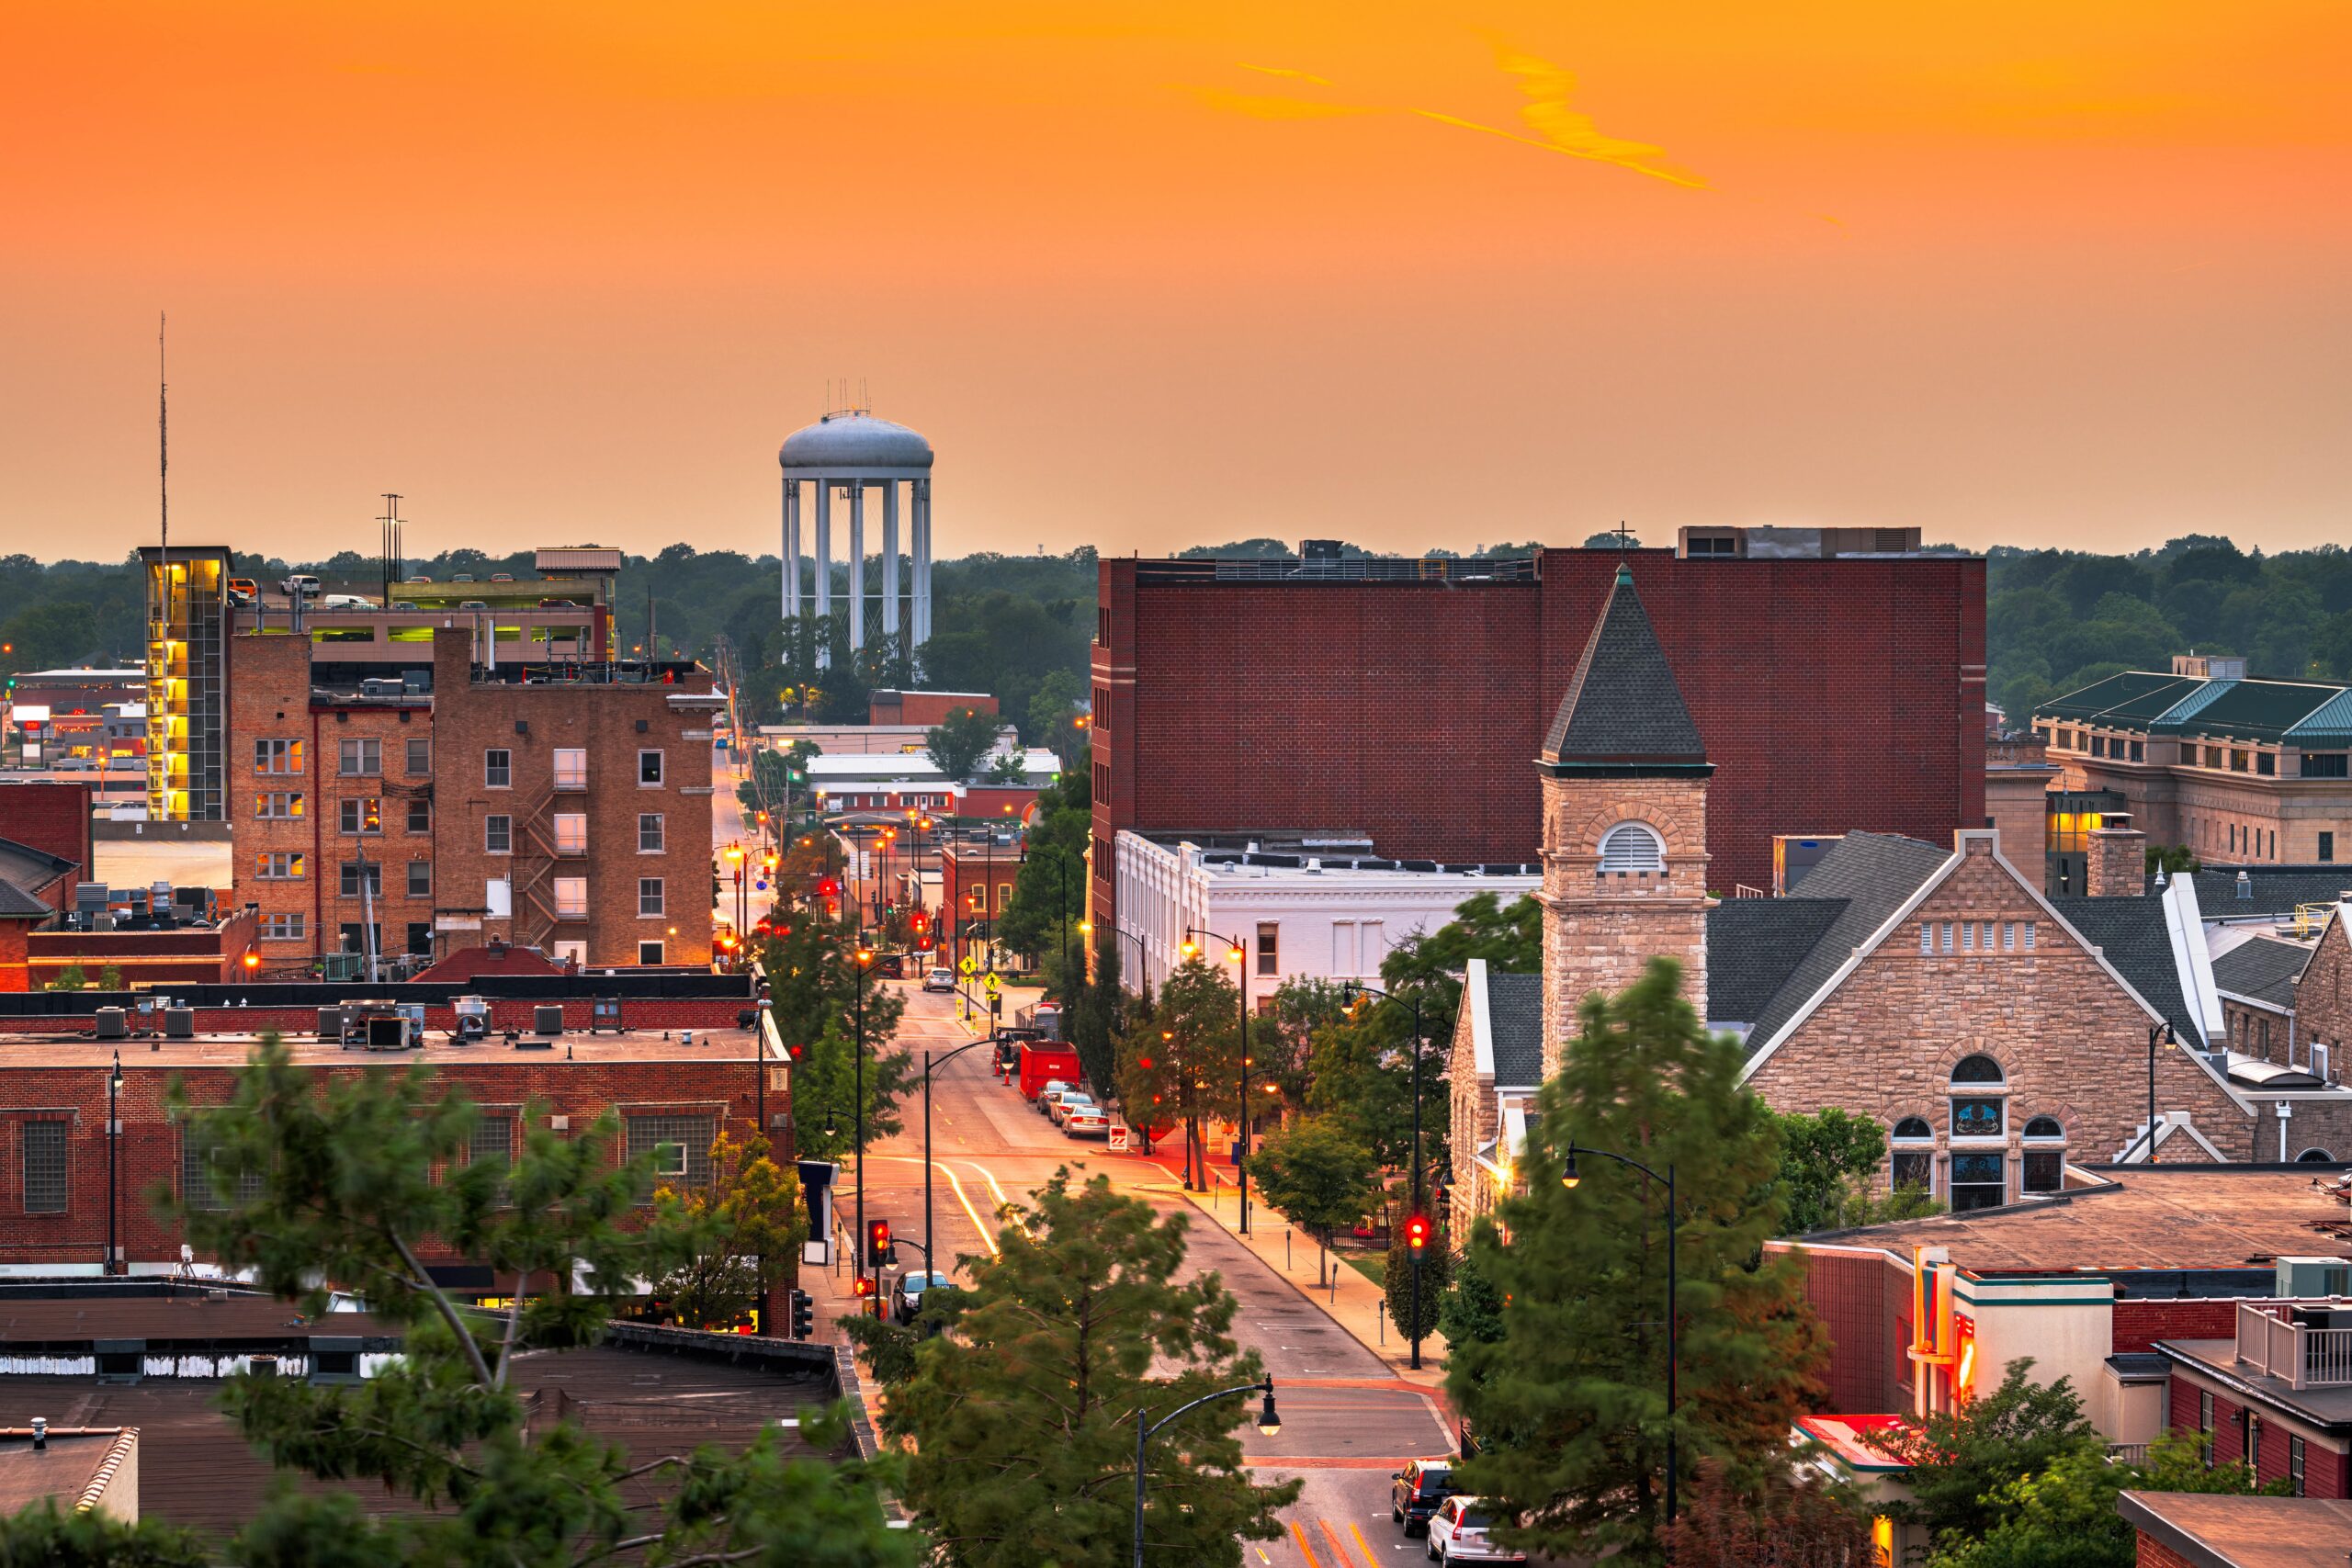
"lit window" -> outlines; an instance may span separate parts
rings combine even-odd
[[[574,858],[587,853],[587,817],[582,813],[558,813],[553,816],[556,854]]]
[[[560,790],[584,790],[587,786],[587,754],[584,749],[558,748],[552,753],[554,787]]]
[[[657,750],[638,751],[638,781],[640,786],[660,786],[664,780],[663,752]]]
[[[556,913],[560,919],[584,919],[588,914],[588,895],[587,879],[583,876],[560,876],[553,879]]]

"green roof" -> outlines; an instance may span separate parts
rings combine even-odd
[[[2152,733],[2212,739],[2281,741],[2300,721],[2312,716],[2344,694],[2344,688],[2333,685],[2249,679],[2211,683],[2222,689],[2207,701],[2192,705],[2185,702],[2149,727]]]
[[[2342,691],[2290,728],[2286,739],[2302,750],[2352,747],[2352,688]]]
[[[2105,721],[2132,728],[2151,720],[2206,682],[2198,678],[2143,671],[2125,671],[2038,705],[2036,715],[2079,721]]]

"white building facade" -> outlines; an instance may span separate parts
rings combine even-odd
[[[1204,848],[1188,841],[1165,842],[1126,830],[1115,840],[1120,976],[1125,989],[1159,985],[1183,960],[1188,929],[1213,934],[1201,947],[1212,962],[1230,965],[1224,942],[1241,943],[1244,989],[1252,1006],[1261,1006],[1288,978],[1377,982],[1382,961],[1397,942],[1448,923],[1464,900],[1488,892],[1506,904],[1541,887],[1536,866],[1437,867],[1379,859],[1362,852],[1313,855]]]

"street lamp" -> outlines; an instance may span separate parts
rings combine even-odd
[[[858,1250],[858,1271],[862,1276],[868,1263],[865,1224],[864,1167],[865,1126],[863,1001],[866,972],[873,957],[872,950],[860,946],[854,953],[854,1033],[853,1045],[854,1064],[854,1138],[855,1156],[855,1230],[853,1242]]]
[[[2148,1149],[2146,1163],[2156,1163],[2154,1142],[2155,1123],[2155,1071],[2158,1045],[2171,1046],[2177,1043],[2173,1025],[2167,1021],[2149,1025],[2147,1057],[2147,1119],[2144,1137]],[[2136,1140],[2132,1149],[2138,1149],[2139,1144]],[[2132,1151],[2126,1151],[2127,1161]]]
[[[1239,1198],[1239,1235],[1250,1235],[1247,1159],[1250,1150],[1250,1111],[1248,1037],[1248,984],[1245,948],[1238,939],[1223,937],[1229,949],[1228,957],[1237,964],[1238,1040],[1239,1090],[1237,1106],[1239,1143],[1236,1162]],[[1188,950],[1193,938],[1216,934],[1186,928]]]
[[[1677,1243],[1678,1218],[1674,1164],[1668,1163],[1663,1177],[1648,1167],[1623,1155],[1593,1147],[1581,1147],[1571,1142],[1566,1150],[1561,1184],[1571,1191],[1580,1184],[1577,1157],[1581,1153],[1611,1159],[1665,1186],[1667,1195],[1668,1272],[1667,1326],[1667,1382],[1668,1420],[1665,1497],[1667,1521],[1670,1524],[1676,1519],[1678,1493],[1678,1445],[1676,1428],[1679,1387],[1678,1366],[1677,1289],[1678,1275]]]
[[[1417,990],[1408,1000],[1377,987],[1352,981],[1342,987],[1342,1001],[1352,1006],[1352,992],[1374,996],[1396,1005],[1408,1005],[1412,1013],[1412,1137],[1409,1183],[1411,1213],[1418,1216],[1421,1213],[1423,1168],[1421,1135],[1422,1071],[1422,998]],[[1419,1369],[1424,1326],[1421,1321],[1420,1250],[1413,1249],[1411,1282],[1410,1367]]]
[[[1144,1532],[1147,1474],[1146,1459],[1148,1438],[1193,1409],[1216,1400],[1260,1391],[1264,1395],[1257,1420],[1258,1430],[1269,1437],[1280,1434],[1281,1422],[1274,1404],[1273,1382],[1270,1374],[1260,1382],[1229,1388],[1196,1398],[1147,1427],[1148,1410],[1139,1406],[1136,1420],[1137,1432],[1133,1547],[1132,1561],[1135,1568],[1144,1568]]]
[[[932,1081],[933,1069],[964,1052],[983,1045],[996,1044],[994,1035],[976,1039],[944,1054],[925,1053],[923,1082],[924,1200],[924,1247],[927,1269],[933,1268],[933,1197]]]

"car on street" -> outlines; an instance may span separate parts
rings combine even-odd
[[[1413,1459],[1392,1476],[1392,1519],[1409,1534],[1427,1524],[1453,1492],[1451,1458]]]
[[[1065,1092],[1057,1098],[1048,1110],[1049,1120],[1057,1124],[1062,1123],[1072,1110],[1081,1106],[1091,1107],[1094,1103],[1090,1095],[1075,1090]]]
[[[1447,1498],[1430,1517],[1427,1529],[1426,1556],[1440,1562],[1527,1562],[1527,1553],[1495,1544],[1487,1535],[1498,1516],[1477,1497],[1458,1494]]]
[[[1057,1078],[1048,1080],[1041,1086],[1035,1098],[1035,1107],[1042,1114],[1048,1110],[1052,1097],[1071,1088],[1068,1081]]]
[[[941,1271],[911,1270],[900,1277],[893,1292],[893,1313],[899,1324],[910,1324],[920,1313],[923,1293],[929,1289],[954,1289],[951,1277]]]
[[[927,971],[922,981],[922,989],[926,992],[939,991],[952,993],[956,988],[956,979],[952,970],[944,966],[933,966]]]
[[[1109,1116],[1102,1107],[1088,1103],[1075,1106],[1063,1113],[1063,1129],[1067,1134],[1075,1137],[1089,1136],[1108,1137]]]
[[[280,587],[289,599],[298,599],[307,596],[317,596],[322,591],[321,580],[312,574],[293,574],[281,581]]]

